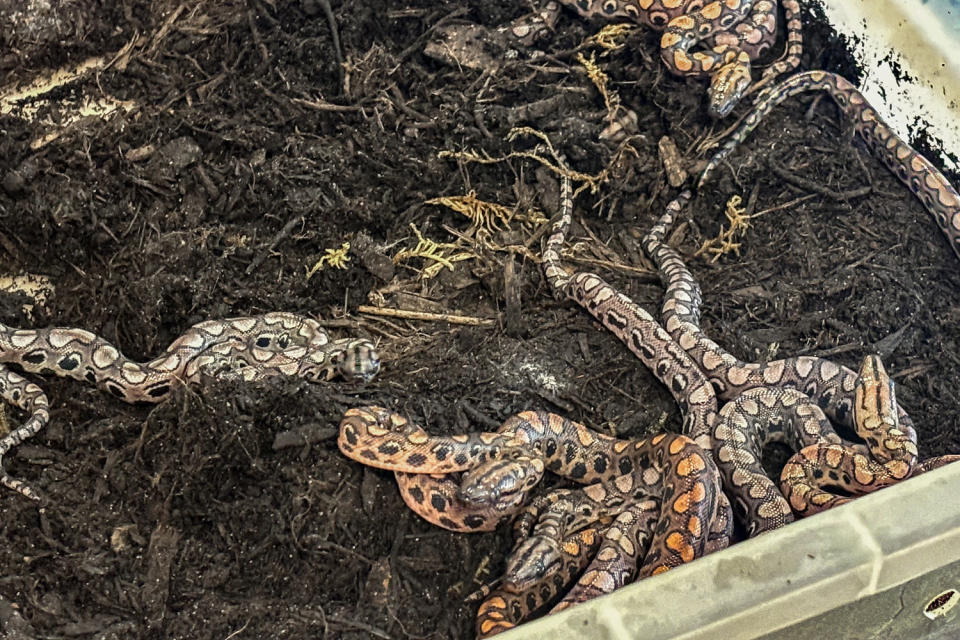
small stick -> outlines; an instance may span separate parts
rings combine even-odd
[[[771,170],[776,176],[793,185],[808,191],[822,195],[834,200],[842,201],[864,196],[870,194],[874,188],[870,185],[846,191],[838,192],[813,181],[802,178],[793,173],[783,166],[771,159],[767,162]]]
[[[357,307],[359,312],[374,315],[426,321],[444,321],[453,324],[459,324],[475,326],[494,326],[497,320],[452,314],[444,314],[389,308],[376,307],[365,305],[361,305]]]
[[[300,213],[291,218],[277,234],[273,238],[265,250],[255,257],[246,269],[244,274],[249,275],[263,263],[280,242],[290,234],[294,227],[304,219],[304,214]]]
[[[344,60],[340,43],[338,28],[336,18],[334,14],[329,0],[319,0],[319,4],[323,10],[330,29],[335,58],[337,63],[340,80],[340,86],[344,87]]]
[[[342,112],[354,112],[359,111],[363,108],[359,105],[339,105],[320,100],[308,100],[297,98],[291,98],[290,101],[297,104],[319,111]]]

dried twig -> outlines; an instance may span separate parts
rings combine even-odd
[[[445,314],[379,307],[360,305],[357,312],[374,315],[416,320],[439,322],[476,326],[494,326],[497,320],[452,314]]]

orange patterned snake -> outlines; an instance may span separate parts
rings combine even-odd
[[[476,628],[478,640],[493,636],[516,626],[530,615],[552,601],[581,574],[601,548],[601,544],[609,544],[607,537],[612,528],[603,529],[606,525],[599,521],[589,527],[569,536],[559,546],[559,557],[552,546],[545,552],[554,556],[549,572],[532,584],[519,588],[511,584],[502,584],[492,591],[488,586],[470,596],[469,600],[484,599],[478,610]],[[634,508],[627,508],[620,517],[632,514]]]
[[[448,436],[432,435],[398,415],[378,406],[348,409],[341,423],[338,444],[344,455],[369,466],[395,471],[405,501],[412,509],[431,523],[455,531],[488,531],[515,514],[526,501],[527,495],[547,470],[590,486],[583,489],[584,500],[597,508],[586,520],[617,513],[606,509],[633,500],[637,491],[644,494],[662,492],[686,500],[683,514],[669,512],[674,505],[668,501],[662,518],[673,523],[662,535],[664,565],[684,561],[699,550],[707,529],[699,536],[670,537],[672,530],[692,530],[691,520],[709,524],[714,519],[719,498],[715,466],[689,438],[672,434],[641,441],[616,439],[594,431],[558,415],[534,411],[523,412],[506,420],[497,431]],[[450,478],[437,478],[433,475],[466,472],[459,483]],[[588,522],[576,520],[566,524],[569,531],[580,529]]]
[[[874,491],[908,478],[955,461],[960,460],[960,455],[948,455],[937,457],[918,463],[916,445],[903,437],[896,412],[895,389],[878,356],[868,356],[862,364],[856,386],[853,408],[853,419],[858,434],[866,441],[870,456],[857,449],[839,444],[822,443],[803,448],[787,462],[781,473],[781,487],[791,506],[799,515],[806,516],[849,502],[853,496]],[[835,494],[830,488],[842,490],[846,495]]]
[[[143,364],[129,360],[114,346],[90,332],[75,328],[17,329],[0,325],[0,362],[14,364],[31,373],[50,373],[92,383],[128,403],[156,403],[165,399],[174,387],[192,382],[202,375],[235,376],[244,380],[255,380],[278,375],[295,376],[313,380],[324,380],[338,374],[348,379],[369,380],[379,371],[379,359],[372,343],[361,339],[331,340],[326,332],[316,321],[294,314],[278,312],[255,316],[202,322],[193,326],[169,346],[162,356]],[[26,484],[7,475],[2,468],[2,456],[12,448],[42,430],[49,420],[49,406],[46,396],[40,387],[0,364],[0,396],[30,414],[26,422],[0,440],[0,484],[35,500],[40,497]]]
[[[779,404],[761,412],[741,412],[736,404],[718,414],[716,394],[710,380],[686,350],[690,342],[683,336],[676,340],[645,311],[628,297],[616,291],[596,275],[582,272],[569,277],[560,264],[559,254],[565,231],[570,224],[573,206],[569,181],[565,176],[561,182],[561,216],[547,241],[543,256],[544,272],[555,292],[575,300],[625,343],[671,391],[685,412],[683,430],[702,447],[711,449],[726,486],[733,494],[750,536],[782,526],[794,520],[789,505],[774,484],[763,473],[757,460],[742,460],[741,453],[750,450],[743,445],[783,435],[798,447],[816,443],[822,438],[838,441],[828,422],[805,407],[798,409],[795,428],[777,424],[791,399],[782,396],[775,401]],[[744,478],[757,480],[745,485]]]
[[[514,627],[567,589],[567,593],[551,612],[557,611],[612,591],[630,581],[637,571],[637,561],[647,553],[661,510],[659,501],[652,498],[638,501],[626,508],[611,521],[607,518],[596,521],[587,527],[558,541],[557,530],[527,539],[511,553],[505,576],[497,589],[491,592],[487,586],[469,598],[485,597],[477,613],[477,634],[479,639],[487,638]],[[568,586],[576,582],[571,590]]]
[[[643,440],[623,440],[600,434],[556,414],[528,411],[509,418],[496,432],[434,437],[399,416],[377,406],[349,409],[340,425],[339,445],[343,454],[366,465],[395,471],[404,499],[413,510],[432,523],[456,531],[488,531],[518,511],[546,469],[581,483],[594,483],[580,490],[554,492],[534,503],[550,508],[528,508],[526,515],[541,522],[530,539],[528,527],[519,531],[520,541],[504,582],[518,595],[523,618],[531,611],[523,602],[544,585],[556,585],[571,567],[565,546],[576,543],[578,532],[590,527],[600,518],[614,516],[619,537],[608,536],[610,551],[589,570],[571,598],[586,598],[596,590],[612,590],[637,573],[642,578],[703,556],[711,535],[726,544],[727,520],[721,497],[719,475],[710,457],[687,436],[666,433]],[[481,608],[481,622],[487,635],[519,620],[497,612],[507,605],[497,599]],[[645,520],[637,515],[638,504],[649,505],[652,498],[657,502],[655,531],[646,535]],[[528,561],[540,544],[548,548],[532,565]],[[460,481],[429,475],[464,472]],[[625,535],[643,536],[636,544],[627,545]],[[496,625],[484,617],[492,610]]]
[[[715,0],[709,3],[702,0],[558,0],[587,18],[626,19],[641,23],[663,32],[660,45],[662,61],[672,73],[682,76],[709,77],[711,82],[708,92],[708,112],[712,117],[726,116],[739,101],[751,83],[751,61],[763,55],[776,40],[778,4],[776,0]],[[802,50],[802,35],[798,0],[780,0],[785,12],[787,37],[786,59],[768,67],[764,72],[761,85],[798,66]],[[531,23],[522,21],[512,29],[513,36],[527,43],[533,39]],[[558,12],[548,9],[536,15],[536,21],[549,25]],[[701,42],[710,46],[705,50],[691,51]]]

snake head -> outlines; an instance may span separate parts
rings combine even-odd
[[[489,505],[501,510],[511,508],[525,501],[526,495],[542,478],[544,471],[544,465],[542,459],[518,451],[507,453],[507,457],[490,460],[464,473],[462,477],[459,495],[465,502],[476,505]]]
[[[508,559],[504,576],[500,587],[513,593],[524,593],[550,577],[561,569],[563,557],[559,542],[553,537],[546,535],[535,535],[521,542]]]
[[[707,91],[708,105],[708,114],[713,118],[719,119],[728,115],[740,100],[752,82],[750,73],[749,60],[744,64],[738,59],[723,66],[713,75]]]
[[[380,358],[372,342],[365,339],[343,339],[308,351],[302,361],[297,375],[315,381],[332,379],[338,374],[348,381],[368,382],[380,371]]]
[[[895,385],[886,372],[879,355],[866,355],[859,370],[855,388],[853,411],[853,420],[859,435],[865,439],[876,432],[890,428],[899,429],[899,416],[896,409]]]
[[[380,358],[372,342],[364,339],[350,341],[338,359],[335,355],[334,361],[341,376],[345,379],[366,382],[376,376],[380,368]]]

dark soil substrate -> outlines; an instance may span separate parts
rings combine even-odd
[[[13,326],[75,326],[98,332],[138,360],[154,356],[191,324],[206,319],[287,309],[324,318],[334,331],[376,337],[385,363],[380,377],[364,387],[279,380],[251,386],[212,382],[154,408],[130,407],[72,380],[41,379],[53,406],[51,426],[6,457],[7,469],[49,496],[45,510],[9,491],[0,491],[0,628],[10,637],[178,637],[472,638],[475,608],[462,598],[502,569],[508,533],[455,535],[428,525],[403,506],[391,476],[345,459],[334,444],[338,419],[349,406],[382,403],[441,433],[488,428],[518,411],[537,408],[560,412],[597,429],[632,437],[679,426],[679,411],[669,394],[619,342],[574,305],[553,301],[535,262],[519,251],[492,250],[528,242],[532,229],[495,230],[487,247],[430,280],[417,280],[421,259],[392,266],[389,257],[415,244],[411,223],[427,238],[450,243],[470,226],[466,218],[425,200],[475,191],[482,200],[555,212],[556,178],[528,160],[483,165],[438,158],[438,151],[471,149],[497,155],[533,143],[504,141],[512,124],[544,130],[580,171],[597,172],[611,161],[613,149],[597,140],[604,123],[604,104],[576,61],[575,47],[598,28],[565,12],[544,57],[514,56],[491,74],[440,64],[421,53],[432,27],[457,18],[494,26],[523,13],[525,2],[338,3],[333,9],[349,71],[346,95],[321,3],[297,3],[117,3],[70,3],[70,19],[39,31],[8,34],[0,60],[4,85],[94,55],[113,56],[132,40],[133,50],[107,70],[56,91],[59,101],[106,94],[138,105],[121,116],[82,119],[37,151],[28,145],[62,122],[65,114],[49,105],[29,120],[16,114],[0,118],[0,272],[47,274],[57,288],[47,310],[30,319],[19,310],[22,300],[4,296],[2,321]],[[843,192],[869,185],[869,194],[837,199],[818,195],[752,220],[738,256],[689,260],[704,289],[704,329],[748,361],[802,354],[827,356],[853,367],[866,352],[881,351],[898,384],[899,399],[918,423],[923,456],[960,451],[959,273],[956,260],[927,211],[850,133],[831,103],[806,97],[789,101],[737,151],[692,204],[685,232],[673,240],[686,256],[719,231],[727,198],[739,193],[756,213],[809,194],[775,176],[774,168]],[[708,153],[699,143],[722,130],[703,115],[703,84],[667,75],[654,54],[658,35],[640,30],[622,51],[598,59],[625,105],[638,113],[639,135],[598,194],[579,196],[574,256],[648,268],[637,240],[671,196],[656,145],[664,134],[676,141],[691,174]],[[840,41],[808,13],[803,67],[836,70],[856,78]],[[494,327],[381,319],[356,312],[361,303],[497,319]],[[652,311],[663,293],[653,274],[593,267]],[[307,280],[304,271],[328,248],[353,243],[348,270],[326,269]],[[507,314],[503,274],[512,268],[521,314]],[[519,106],[539,106],[516,120]]]

